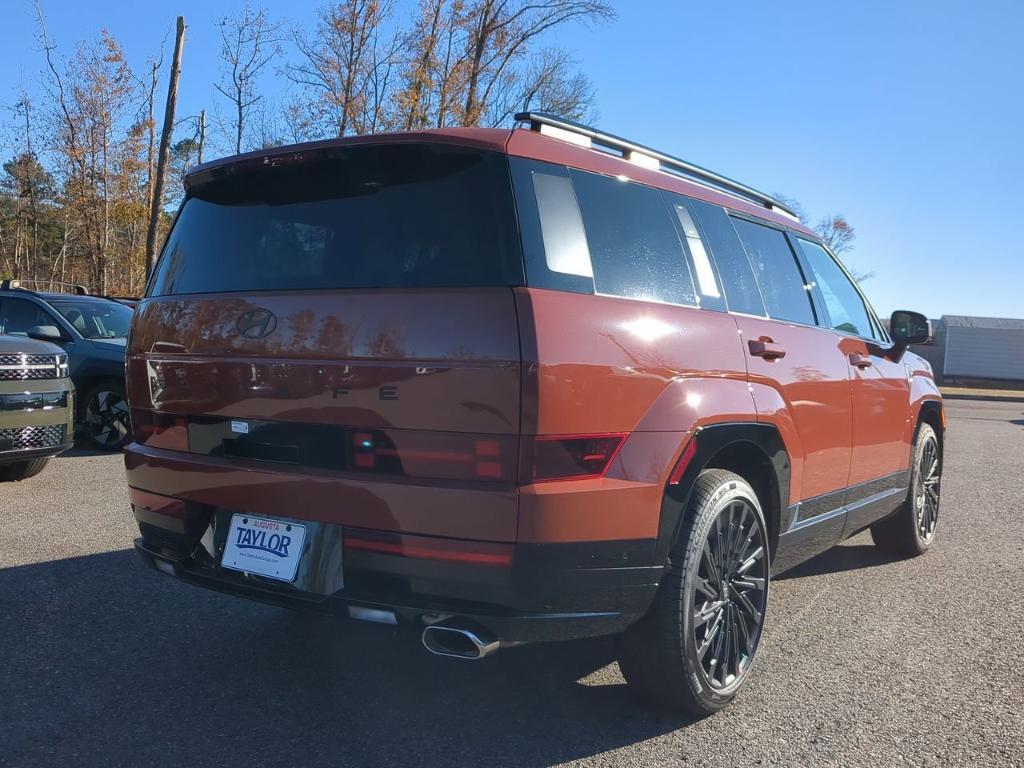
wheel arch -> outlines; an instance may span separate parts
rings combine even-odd
[[[751,484],[761,501],[767,524],[772,555],[777,545],[780,530],[784,529],[790,491],[791,462],[780,433],[774,425],[753,422],[716,424],[698,428],[690,438],[697,447],[678,482],[666,485],[660,518],[656,553],[658,562],[664,562],[683,524],[686,509],[697,478],[703,470],[711,468],[725,469],[734,472]]]
[[[919,424],[923,422],[929,424],[934,430],[938,439],[941,451],[944,442],[945,422],[943,403],[938,400],[927,400],[922,402],[918,412],[917,422],[914,427],[915,433]]]

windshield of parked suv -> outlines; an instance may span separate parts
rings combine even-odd
[[[51,302],[52,306],[86,339],[125,338],[130,328],[133,312],[131,308],[117,302],[109,300],[85,301],[61,300]]]
[[[338,148],[293,164],[261,166],[232,173],[213,171],[213,180],[194,189],[178,215],[149,290],[149,295],[261,290],[486,286],[523,284],[522,261],[518,247],[507,160],[499,154],[441,145],[400,144],[387,146]]]

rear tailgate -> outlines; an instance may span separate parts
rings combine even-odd
[[[429,143],[344,147],[198,173],[172,231],[145,299],[136,313],[128,353],[128,384],[137,444],[128,450],[129,483],[138,489],[237,510],[413,533],[508,541],[516,536],[516,475],[520,421],[520,349],[513,289],[523,278],[506,158],[499,153]]]
[[[157,452],[186,450],[206,466],[170,474],[139,469],[129,480],[148,490],[248,511],[416,533],[512,540],[515,535],[514,473],[518,456],[520,357],[513,294],[508,288],[274,293],[169,297],[143,302],[135,322],[128,359],[129,396],[140,439]],[[249,339],[239,331],[241,317],[251,322],[253,314],[277,326],[266,338]]]

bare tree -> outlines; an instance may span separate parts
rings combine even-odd
[[[851,251],[856,238],[856,234],[854,229],[841,214],[834,214],[820,220],[814,227],[815,231],[832,252],[838,256]],[[875,277],[874,271],[862,272],[847,265],[848,270],[855,280],[859,283]]]
[[[400,33],[386,33],[379,23],[374,29],[370,38],[370,49],[365,70],[365,85],[359,129],[359,133],[372,133],[393,129],[397,117],[394,107],[395,72],[404,39]]]
[[[838,256],[852,251],[856,236],[855,230],[841,214],[833,214],[819,220],[812,228],[831,251]],[[805,212],[799,201],[786,195],[775,193],[773,197],[790,209],[798,218],[801,223],[810,226]],[[875,277],[875,271],[863,272],[847,265],[848,270],[853,278],[859,283]]]
[[[239,14],[225,18],[220,22],[221,42],[220,56],[224,65],[224,71],[220,80],[215,87],[232,104],[233,114],[229,121],[235,154],[242,152],[247,121],[254,106],[263,98],[257,87],[257,81],[261,72],[281,51],[281,24],[271,20],[267,11],[247,3]]]
[[[390,0],[342,0],[335,5],[319,9],[316,28],[310,36],[296,30],[293,39],[301,55],[301,62],[290,64],[285,71],[291,81],[314,95],[309,104],[310,122],[320,125],[323,133],[340,137],[350,133],[362,133],[379,125],[383,108],[388,94],[381,89],[389,79],[397,44],[381,45],[381,27],[389,17],[392,9]]]
[[[462,125],[476,125],[481,123],[494,92],[507,82],[508,72],[528,53],[530,44],[545,32],[571,21],[602,21],[614,18],[614,12],[610,5],[600,0],[549,0],[540,3],[529,0],[477,0],[468,8],[464,22],[468,34],[466,50],[467,67],[465,92],[461,120]]]
[[[506,124],[515,112],[525,108],[549,109],[578,119],[588,116],[595,96],[587,78],[575,70],[570,54],[556,47],[535,48],[547,31],[572,21],[599,22],[615,16],[609,5],[598,0],[550,0],[540,3],[524,0],[422,0],[405,45],[410,53],[401,71],[401,85],[395,96],[397,124],[406,129],[429,126]]]
[[[171,143],[176,108],[178,85],[186,28],[183,16],[178,16],[176,22],[176,38],[168,85],[168,90],[158,155],[155,178],[152,189],[150,210],[146,242],[145,268],[147,277],[151,274],[155,266],[158,234],[164,200],[163,193],[167,167],[170,159]]]
[[[548,112],[581,122],[593,122],[595,118],[593,111],[594,90],[588,78],[581,72],[574,70],[575,63],[567,51],[555,48],[545,48],[535,55],[529,67],[520,73],[509,73],[492,90],[491,103],[487,105],[485,122],[490,125],[505,125],[517,112],[534,110]]]
[[[815,231],[834,254],[840,255],[851,250],[856,236],[854,229],[841,214],[835,214],[821,219],[814,227]]]
[[[147,135],[146,163],[147,167],[147,205],[151,206],[153,197],[154,178],[156,163],[156,143],[155,120],[156,93],[159,81],[159,73],[163,63],[163,53],[166,42],[166,36],[161,44],[159,56],[150,57],[147,61],[148,75],[147,80],[139,80],[139,87],[143,90],[144,108],[144,114],[140,117],[144,123]]]

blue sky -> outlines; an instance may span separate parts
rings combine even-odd
[[[864,287],[878,311],[911,307],[935,317],[945,313],[1024,317],[1024,240],[1018,232],[1024,196],[1024,3],[1019,0],[859,2],[698,2],[661,0],[619,3],[619,20],[603,27],[559,30],[556,41],[571,50],[595,85],[601,127],[712,168],[758,188],[798,199],[812,219],[836,212],[844,214],[857,231],[855,250],[845,258],[857,271],[877,273]],[[172,28],[175,14],[183,13],[189,26],[178,115],[192,114],[212,104],[217,73],[217,21],[242,3],[188,0],[154,3],[94,0],[41,0],[54,41],[69,53],[75,42],[107,27],[124,46],[131,63],[139,68]],[[35,90],[41,67],[31,0],[7,0],[0,36],[0,104],[13,104],[19,83]],[[318,1],[266,2],[272,13],[295,23],[311,24]],[[263,85],[269,94],[282,90],[284,80],[270,71]]]

